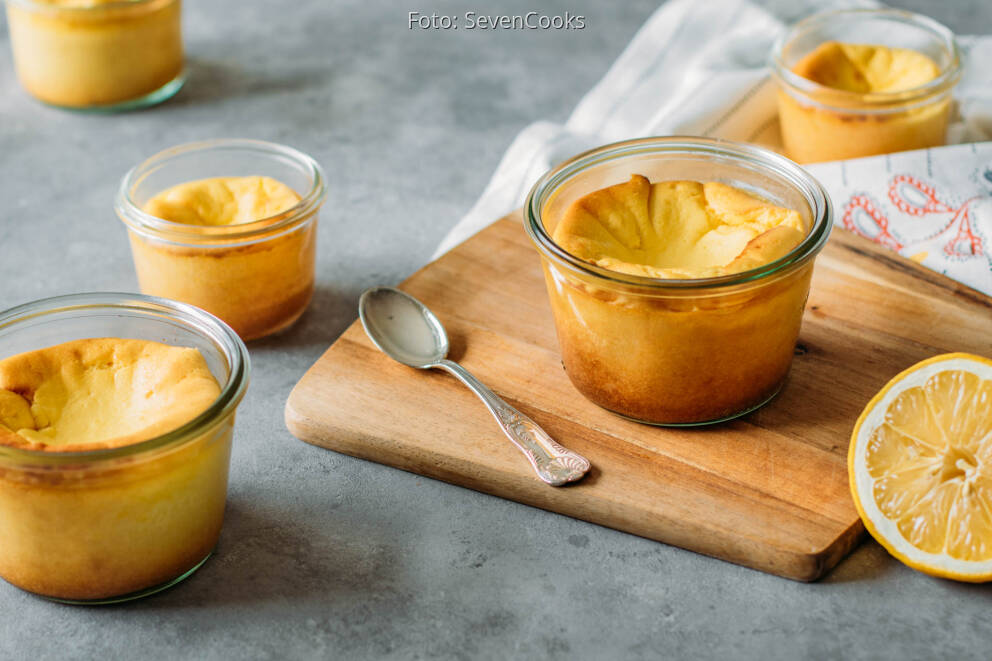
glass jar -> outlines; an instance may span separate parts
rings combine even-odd
[[[205,312],[184,304],[133,294],[100,293],[63,296],[29,303],[0,313],[0,358],[80,339],[110,337],[143,339],[199,349],[222,390],[211,406],[185,425],[160,436],[122,447],[75,452],[34,451],[0,444],[0,576],[20,588],[56,600],[84,603],[104,603],[131,599],[161,590],[191,575],[208,558],[219,537],[225,507],[229,461],[235,412],[250,380],[248,350],[230,328]]]
[[[317,217],[325,196],[325,176],[319,165],[310,157],[290,147],[254,140],[225,139],[185,144],[159,153],[132,169],[123,179],[115,204],[116,212],[128,228],[134,263],[142,293],[188,302],[212,313],[231,325],[245,341],[278,332],[294,323],[309,305],[314,289]],[[172,186],[198,179],[255,175],[273,177],[293,189],[302,197],[295,206],[279,214],[250,223],[216,226],[191,225],[163,220],[141,210],[151,197]]]
[[[552,169],[535,184],[525,204],[525,227],[541,256],[564,367],[574,386],[592,402],[623,416],[647,423],[672,426],[706,424],[738,417],[768,402],[781,388],[790,367],[808,293],[814,258],[824,245],[831,229],[832,209],[826,192],[806,171],[785,158],[759,147],[703,138],[667,137],[639,139],[611,144],[580,155]],[[782,258],[745,272],[702,279],[658,279],[606,270],[569,254],[551,239],[554,229],[572,203],[589,193],[630,179],[636,173],[653,181],[688,180],[721,182],[743,189],[774,204],[797,210],[809,231],[800,244]]]
[[[182,87],[184,80],[184,58],[181,31],[181,0],[97,0],[89,3],[76,0],[7,0],[7,14],[15,65],[22,86],[35,97],[48,104],[69,108],[108,111],[131,109],[156,104],[171,97]]]
[[[776,42],[771,59],[771,71],[778,84],[778,105],[782,137],[787,155],[800,163],[846,159],[944,145],[952,101],[952,92],[961,75],[961,57],[954,36],[950,30],[930,18],[906,11],[854,9],[820,13],[797,23]],[[802,58],[828,40],[915,50],[931,58],[940,70],[939,75],[926,84],[899,92],[860,93],[826,87],[796,74],[793,69]]]

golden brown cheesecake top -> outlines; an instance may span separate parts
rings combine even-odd
[[[184,224],[206,226],[219,226],[249,223],[278,215],[296,205],[302,199],[293,189],[272,177],[252,176],[238,177],[222,177],[196,180],[176,185],[156,194],[143,206],[143,211],[158,218]]]
[[[800,60],[793,68],[793,72],[825,87],[862,94],[871,93],[895,93],[922,86],[939,76],[940,70],[936,63],[928,56],[915,50],[866,44],[852,44],[834,41],[823,43]]]
[[[554,241],[572,255],[606,269],[629,274],[665,279],[712,277],[745,271],[773,261],[785,255],[801,242],[807,232],[802,219],[796,210],[779,207],[735,187],[716,182],[674,181],[651,182],[642,175],[633,175],[629,181],[592,192],[575,201],[567,210],[552,234]]]
[[[220,388],[199,350],[136,339],[102,338],[77,340],[0,359],[0,444],[34,450],[58,451],[77,451],[116,447],[133,444],[164,434],[185,424],[207,409],[220,394]]]

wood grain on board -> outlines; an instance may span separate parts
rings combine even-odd
[[[572,387],[561,366],[539,259],[516,213],[495,223],[409,278],[400,286],[436,311],[452,339],[452,355],[490,387],[544,427],[554,438],[592,460],[593,470],[582,482],[557,489],[537,481],[524,457],[506,440],[484,407],[471,392],[447,374],[414,370],[393,362],[371,344],[357,320],[310,369],[293,390],[286,405],[286,424],[297,437],[313,444],[639,535],[789,578],[815,581],[847,554],[864,531],[848,492],[846,454],[851,428],[865,404],[892,376],[919,360],[942,352],[961,351],[992,355],[992,299],[838,228],[817,260],[811,292],[791,374],[781,394],[767,406],[737,421],[700,429],[662,429],[627,421],[588,402]]]

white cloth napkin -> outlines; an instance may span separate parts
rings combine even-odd
[[[866,0],[808,0],[783,2],[772,13],[745,0],[669,0],[653,14],[604,77],[580,102],[565,125],[540,120],[523,130],[512,143],[480,199],[443,240],[434,256],[439,256],[489,224],[522,205],[531,186],[550,167],[582,151],[608,142],[652,135],[698,135],[757,143],[775,149],[781,149],[774,84],[765,65],[773,43],[786,25],[814,11],[851,6],[877,6]],[[992,251],[992,204],[968,203],[967,212],[959,211],[966,200],[992,194],[992,184],[984,173],[991,167],[987,145],[972,149],[947,147],[897,156],[852,160],[846,170],[832,163],[809,167],[824,182],[837,207],[837,223],[841,224],[852,196],[863,195],[884,212],[889,233],[898,239],[886,243],[926,265],[992,295],[989,256]],[[992,140],[992,41],[992,37],[959,37],[965,64],[965,74],[956,89],[957,114],[948,132],[951,144]],[[900,211],[889,198],[888,189],[894,176],[906,173],[938,193],[941,203],[926,214],[914,215]],[[957,248],[941,256],[943,237],[962,223],[943,217],[966,214],[981,251],[965,258]],[[850,223],[869,236],[878,236],[873,215],[852,210]],[[919,226],[926,221],[938,225],[946,220],[953,225],[925,238]],[[917,200],[904,182],[895,188]]]

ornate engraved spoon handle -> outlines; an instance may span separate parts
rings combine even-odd
[[[458,363],[445,359],[432,365],[450,373],[468,387],[484,402],[499,424],[506,435],[525,455],[541,480],[553,486],[558,486],[581,479],[591,467],[589,461],[580,455],[565,448],[555,441],[536,423],[503,400]]]

